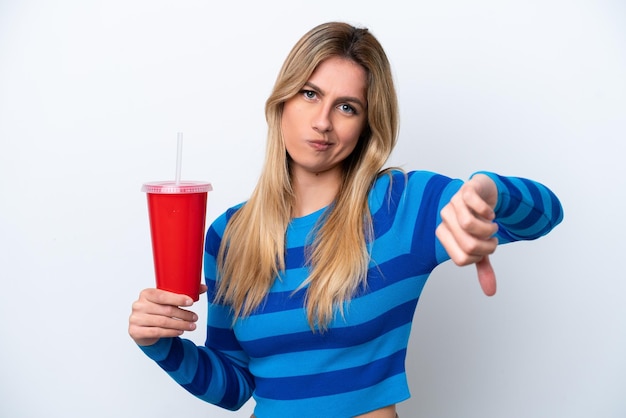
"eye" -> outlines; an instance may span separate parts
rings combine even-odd
[[[339,105],[338,107],[341,112],[349,114],[354,114],[356,115],[358,113],[355,107],[352,106],[346,103]]]
[[[301,93],[304,97],[305,98],[309,100],[313,100],[317,97],[317,93],[315,91],[309,90],[302,90]]]

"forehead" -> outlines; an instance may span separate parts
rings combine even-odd
[[[341,57],[332,57],[323,61],[317,66],[308,81],[316,85],[326,93],[332,93],[343,96],[353,96],[358,97],[364,101],[366,97],[367,89],[367,72],[361,65],[350,59]]]

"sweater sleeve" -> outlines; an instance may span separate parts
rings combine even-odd
[[[495,236],[500,244],[504,244],[524,240],[534,240],[547,234],[563,220],[563,210],[560,202],[556,195],[546,186],[533,180],[517,177],[508,177],[485,171],[479,171],[471,176],[481,173],[488,176],[495,182],[498,192],[498,200],[494,209],[496,217],[494,221],[498,226],[498,230]],[[440,181],[442,189],[436,215],[437,219],[432,232],[441,221],[440,211],[450,200],[463,184],[462,179],[446,179]],[[435,249],[438,264],[449,259],[449,256],[441,243],[436,238]]]
[[[205,243],[204,267],[206,284],[209,288],[207,294],[208,304],[207,338],[204,345],[200,346],[187,339],[179,338],[163,338],[153,345],[140,347],[145,354],[152,359],[180,385],[189,392],[202,400],[229,410],[236,410],[242,407],[251,396],[255,386],[253,377],[248,369],[248,358],[236,339],[232,326],[233,320],[230,309],[222,305],[213,303],[216,281],[216,255],[227,218],[225,214],[214,222],[208,230]]]
[[[490,177],[496,184],[498,191],[498,201],[494,209],[496,216],[495,222],[500,226],[497,235],[500,243],[504,243],[522,240],[533,240],[545,235],[561,222],[563,218],[563,210],[560,202],[556,195],[547,187],[537,182],[528,179],[516,177],[506,177],[488,172],[479,172]]]

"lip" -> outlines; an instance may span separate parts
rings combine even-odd
[[[324,151],[328,149],[332,146],[332,143],[322,140],[308,140],[307,143],[314,149],[318,151]]]

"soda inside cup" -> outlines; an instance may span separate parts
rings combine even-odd
[[[157,288],[176,293],[188,295],[196,302],[199,298],[199,288],[201,281],[203,250],[205,227],[207,198],[208,192],[212,190],[211,184],[206,182],[184,181],[177,183],[173,181],[144,183],[141,190],[147,193],[147,197],[156,284]]]

